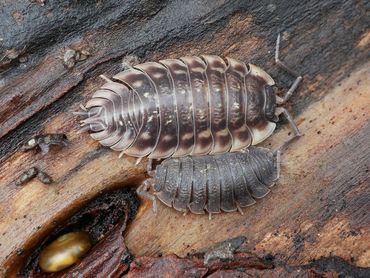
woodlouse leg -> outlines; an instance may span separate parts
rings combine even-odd
[[[294,136],[293,138],[302,136],[302,134],[299,130],[293,119],[291,115],[285,108],[281,107],[277,107],[275,111],[275,114],[278,118],[281,114],[285,114],[284,115],[290,124],[294,131]]]
[[[146,170],[147,170],[147,174],[151,177],[154,177],[155,173],[155,171],[153,169],[153,159],[148,159]]]
[[[157,206],[156,199],[155,195],[154,195],[147,191],[154,186],[155,180],[151,178],[146,180],[136,189],[136,192],[139,196],[152,201],[152,209],[155,214],[157,213]]]
[[[237,206],[237,209],[241,215],[244,215],[244,213],[242,209],[239,205],[235,205]]]
[[[296,78],[292,85],[289,89],[285,94],[283,98],[277,97],[277,103],[280,104],[284,104],[291,96],[297,88],[303,78],[302,76],[290,68],[286,65],[279,59],[280,43],[280,34],[279,32],[276,43],[275,56],[275,63],[281,68],[290,74],[296,77]]]
[[[143,158],[144,157],[141,157],[137,158],[137,159],[135,163],[135,167],[136,166],[140,163]]]

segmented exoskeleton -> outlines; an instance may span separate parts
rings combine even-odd
[[[138,189],[138,194],[153,200],[153,209],[156,210],[155,197],[168,206],[174,208],[179,211],[185,212],[189,211],[196,214],[202,214],[206,211],[210,214],[224,212],[232,212],[237,210],[254,204],[256,199],[264,197],[270,190],[270,188],[279,177],[280,165],[280,150],[273,152],[268,149],[264,148],[251,147],[243,152],[238,152],[201,156],[174,158],[168,158],[161,163],[152,174],[153,178],[146,180]],[[154,190],[154,195],[146,191],[152,187]]]
[[[280,172],[281,154],[293,140],[299,136],[293,136],[287,140],[280,147],[273,151],[266,148],[256,147],[251,147],[238,152],[199,156],[188,156],[177,158],[167,158],[153,171],[152,166],[152,160],[150,160],[148,173],[150,178],[143,181],[137,189],[138,195],[153,202],[153,212],[157,211],[156,198],[168,206],[185,213],[189,211],[195,214],[209,213],[209,219],[214,213],[239,211],[243,215],[242,208],[250,206],[256,203],[255,199],[264,197],[279,178]]]
[[[293,127],[296,135],[299,135],[299,131],[286,110],[276,105],[285,103],[302,79],[299,75],[283,99],[277,96],[273,89],[275,82],[266,72],[254,65],[241,62],[231,58],[224,59],[213,55],[204,55],[198,58],[194,56],[162,60],[158,62],[148,62],[137,65],[119,73],[100,88],[86,104],[86,111],[78,113],[87,117],[80,122],[85,130],[91,130],[91,137],[114,150],[136,157],[162,158],[206,155],[237,151],[263,141],[273,133],[279,115],[283,112]],[[278,64],[291,73],[296,74],[280,62],[278,57],[279,41],[278,36],[275,59]]]

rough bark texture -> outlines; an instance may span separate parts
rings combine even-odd
[[[278,70],[273,63],[274,44],[278,32],[282,32],[282,60],[304,76],[303,84],[288,106],[304,136],[293,144],[283,155],[282,177],[270,195],[244,211],[244,216],[237,213],[216,215],[209,221],[207,216],[183,215],[160,204],[157,215],[153,215],[148,202],[143,203],[135,219],[128,227],[124,242],[134,256],[147,256],[172,253],[182,256],[216,242],[237,236],[244,236],[249,240],[245,248],[261,256],[269,253],[290,265],[301,265],[324,256],[338,256],[358,267],[370,267],[370,109],[370,5],[365,1],[255,1],[156,1],[152,0],[108,1],[5,1],[0,3],[0,258],[0,275],[5,275],[11,261],[23,259],[19,250],[30,251],[59,223],[69,217],[89,200],[105,191],[124,186],[136,186],[144,177],[146,160],[136,166],[133,158],[118,159],[117,153],[101,147],[86,134],[77,134],[77,119],[71,114],[104,82],[96,77],[100,74],[111,75],[121,70],[121,60],[129,54],[137,55],[141,61],[155,60],[207,53],[228,56],[258,65],[270,72],[283,92],[292,83],[292,77]],[[53,148],[46,156],[35,150],[23,152],[19,149],[30,137],[42,133],[65,133],[71,143],[66,148]],[[48,186],[35,179],[21,186],[16,186],[13,181],[26,170],[34,166],[49,174],[55,182]],[[262,145],[277,147],[287,138],[290,128],[283,121],[277,132]],[[75,54],[68,58],[66,52]]]

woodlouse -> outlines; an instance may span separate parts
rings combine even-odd
[[[259,147],[252,147],[241,152],[228,153],[202,156],[189,156],[178,158],[168,158],[158,165],[155,171],[149,173],[154,177],[144,181],[142,185],[137,189],[138,194],[153,201],[153,210],[156,211],[156,198],[168,206],[174,208],[179,211],[185,212],[189,211],[196,214],[204,214],[206,210],[210,215],[214,213],[220,213],[221,211],[230,212],[238,210],[242,212],[241,208],[249,206],[254,204],[256,199],[264,197],[271,190],[269,189],[279,177],[280,167],[280,149],[274,152],[268,149]],[[154,195],[148,192],[149,188],[154,188]]]
[[[27,151],[35,148],[38,147],[40,148],[42,153],[45,154],[49,152],[50,148],[50,146],[54,145],[61,146],[67,146],[68,144],[68,140],[65,134],[53,133],[55,134],[47,134],[37,135],[28,140],[21,148],[23,151]]]
[[[277,106],[285,103],[303,78],[279,61],[279,48],[280,36],[278,36],[275,55],[276,63],[290,73],[296,76],[296,80],[283,98],[277,97],[273,89],[275,82],[265,71],[254,65],[241,62],[231,58],[222,59],[218,56],[206,55],[199,57],[186,57],[162,60],[157,63],[149,62],[137,65],[117,74],[105,84],[92,97],[78,114],[86,117],[81,122],[82,130],[90,130],[92,138],[99,141],[103,145],[131,156],[158,159],[170,157],[182,157],[188,155],[203,155],[237,151],[249,146],[257,144],[271,135],[275,128],[280,114],[284,114],[292,126],[297,137],[300,133],[287,110]]]
[[[16,186],[20,186],[23,185],[31,180],[37,176],[38,180],[45,184],[50,184],[54,181],[52,179],[46,172],[42,171],[35,167],[31,167],[22,173],[14,182]]]

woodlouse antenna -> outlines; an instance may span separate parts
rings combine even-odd
[[[282,62],[279,57],[280,51],[280,45],[281,37],[280,32],[277,37],[275,52],[275,60],[276,64],[286,71],[287,72],[296,77],[300,75],[296,73],[296,72]]]
[[[239,205],[237,205],[237,209],[241,215],[244,215],[244,213],[242,209]]]
[[[293,70],[280,60],[279,56],[280,52],[280,43],[281,39],[280,32],[277,37],[275,52],[275,63],[281,68],[296,78],[292,85],[285,94],[283,98],[279,97],[277,97],[277,103],[280,105],[285,104],[297,88],[300,83],[303,79],[303,77],[295,71]]]

